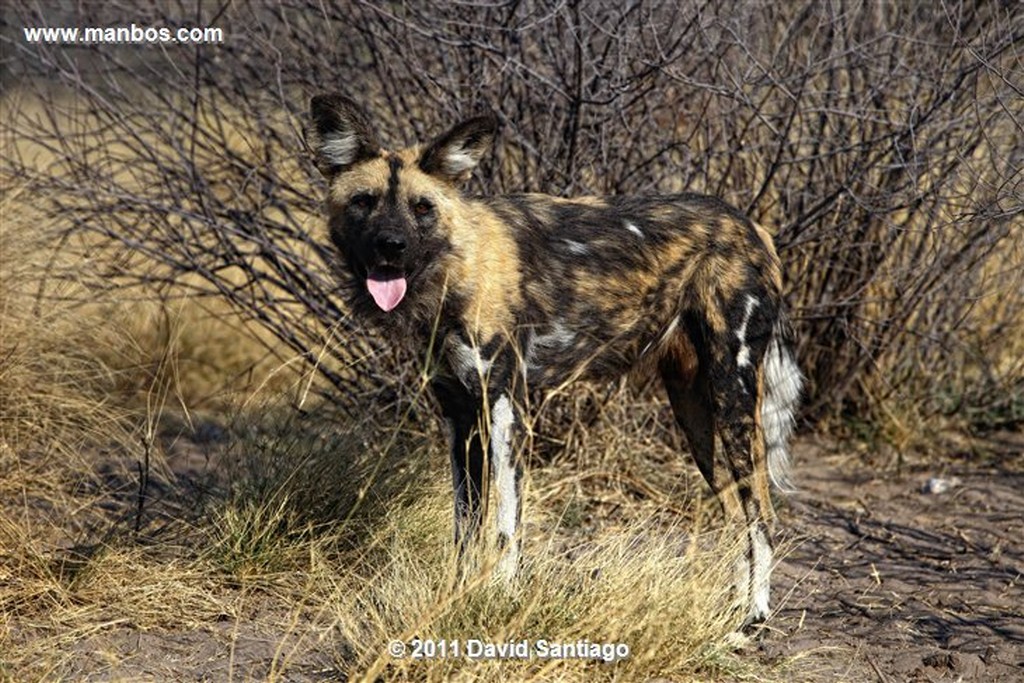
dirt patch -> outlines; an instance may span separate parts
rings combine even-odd
[[[129,626],[115,628],[75,644],[74,665],[61,673],[71,680],[95,681],[114,680],[173,681],[177,680],[232,681],[284,680],[302,682],[344,680],[334,665],[331,648],[310,638],[259,627],[249,623],[225,623],[200,630],[188,632],[145,631]]]
[[[775,573],[774,594],[781,607],[756,649],[767,662],[790,662],[793,681],[1024,681],[1024,435],[1005,434],[989,442],[990,455],[943,459],[944,465],[910,464],[897,475],[890,466],[881,471],[846,453],[833,455],[805,440],[796,446],[796,461],[802,493],[790,499],[782,512],[783,544],[790,549]]]

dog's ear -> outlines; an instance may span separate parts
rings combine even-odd
[[[467,179],[493,144],[498,126],[497,116],[489,112],[463,121],[430,143],[423,152],[419,161],[420,168],[425,172],[453,183]]]
[[[306,131],[307,143],[314,153],[314,160],[321,173],[329,179],[360,161],[378,156],[382,151],[366,114],[356,102],[345,96],[337,93],[312,97],[310,104],[310,118]]]

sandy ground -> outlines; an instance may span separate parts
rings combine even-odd
[[[906,465],[900,474],[876,475],[864,458],[829,453],[805,439],[796,445],[796,465],[802,492],[790,500],[780,516],[788,553],[776,571],[774,589],[779,611],[759,643],[748,648],[769,662],[790,661],[792,681],[1024,681],[1024,434],[1000,434],[986,441],[987,454],[943,456],[941,469],[925,463]],[[940,494],[931,478],[940,478],[952,486]]]

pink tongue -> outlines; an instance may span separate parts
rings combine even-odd
[[[380,279],[370,276],[367,280],[367,288],[374,300],[381,309],[387,312],[395,308],[402,299],[406,293],[407,283],[405,278],[401,277],[386,280]]]

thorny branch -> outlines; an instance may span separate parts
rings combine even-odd
[[[486,192],[543,191],[556,194],[681,192],[716,192],[777,232],[798,330],[800,360],[811,382],[810,415],[817,417],[902,396],[931,405],[968,362],[986,359],[1014,328],[994,323],[983,340],[969,321],[982,300],[1001,322],[1024,316],[1021,273],[999,267],[1001,251],[1020,244],[1024,187],[1022,117],[1024,14],[1016,3],[947,0],[937,3],[771,3],[505,2],[434,5],[302,0],[210,6],[183,1],[141,8],[133,3],[77,3],[43,17],[37,4],[22,5],[13,26],[118,24],[126,17],[151,25],[214,24],[226,29],[225,44],[190,47],[28,45],[16,31],[3,34],[5,81],[43,101],[42,114],[14,113],[1,124],[5,136],[29,141],[53,159],[44,169],[8,145],[2,159],[4,176],[26,178],[45,209],[65,226],[64,248],[116,249],[103,286],[222,297],[319,370],[338,403],[355,411],[366,392],[396,386],[392,349],[346,316],[317,210],[322,184],[306,158],[300,130],[309,95],[344,88],[377,113],[380,132],[397,145],[419,140],[483,107],[500,113],[503,141],[473,189]],[[973,400],[990,390],[1024,386],[1020,364],[1000,371],[989,361]]]

